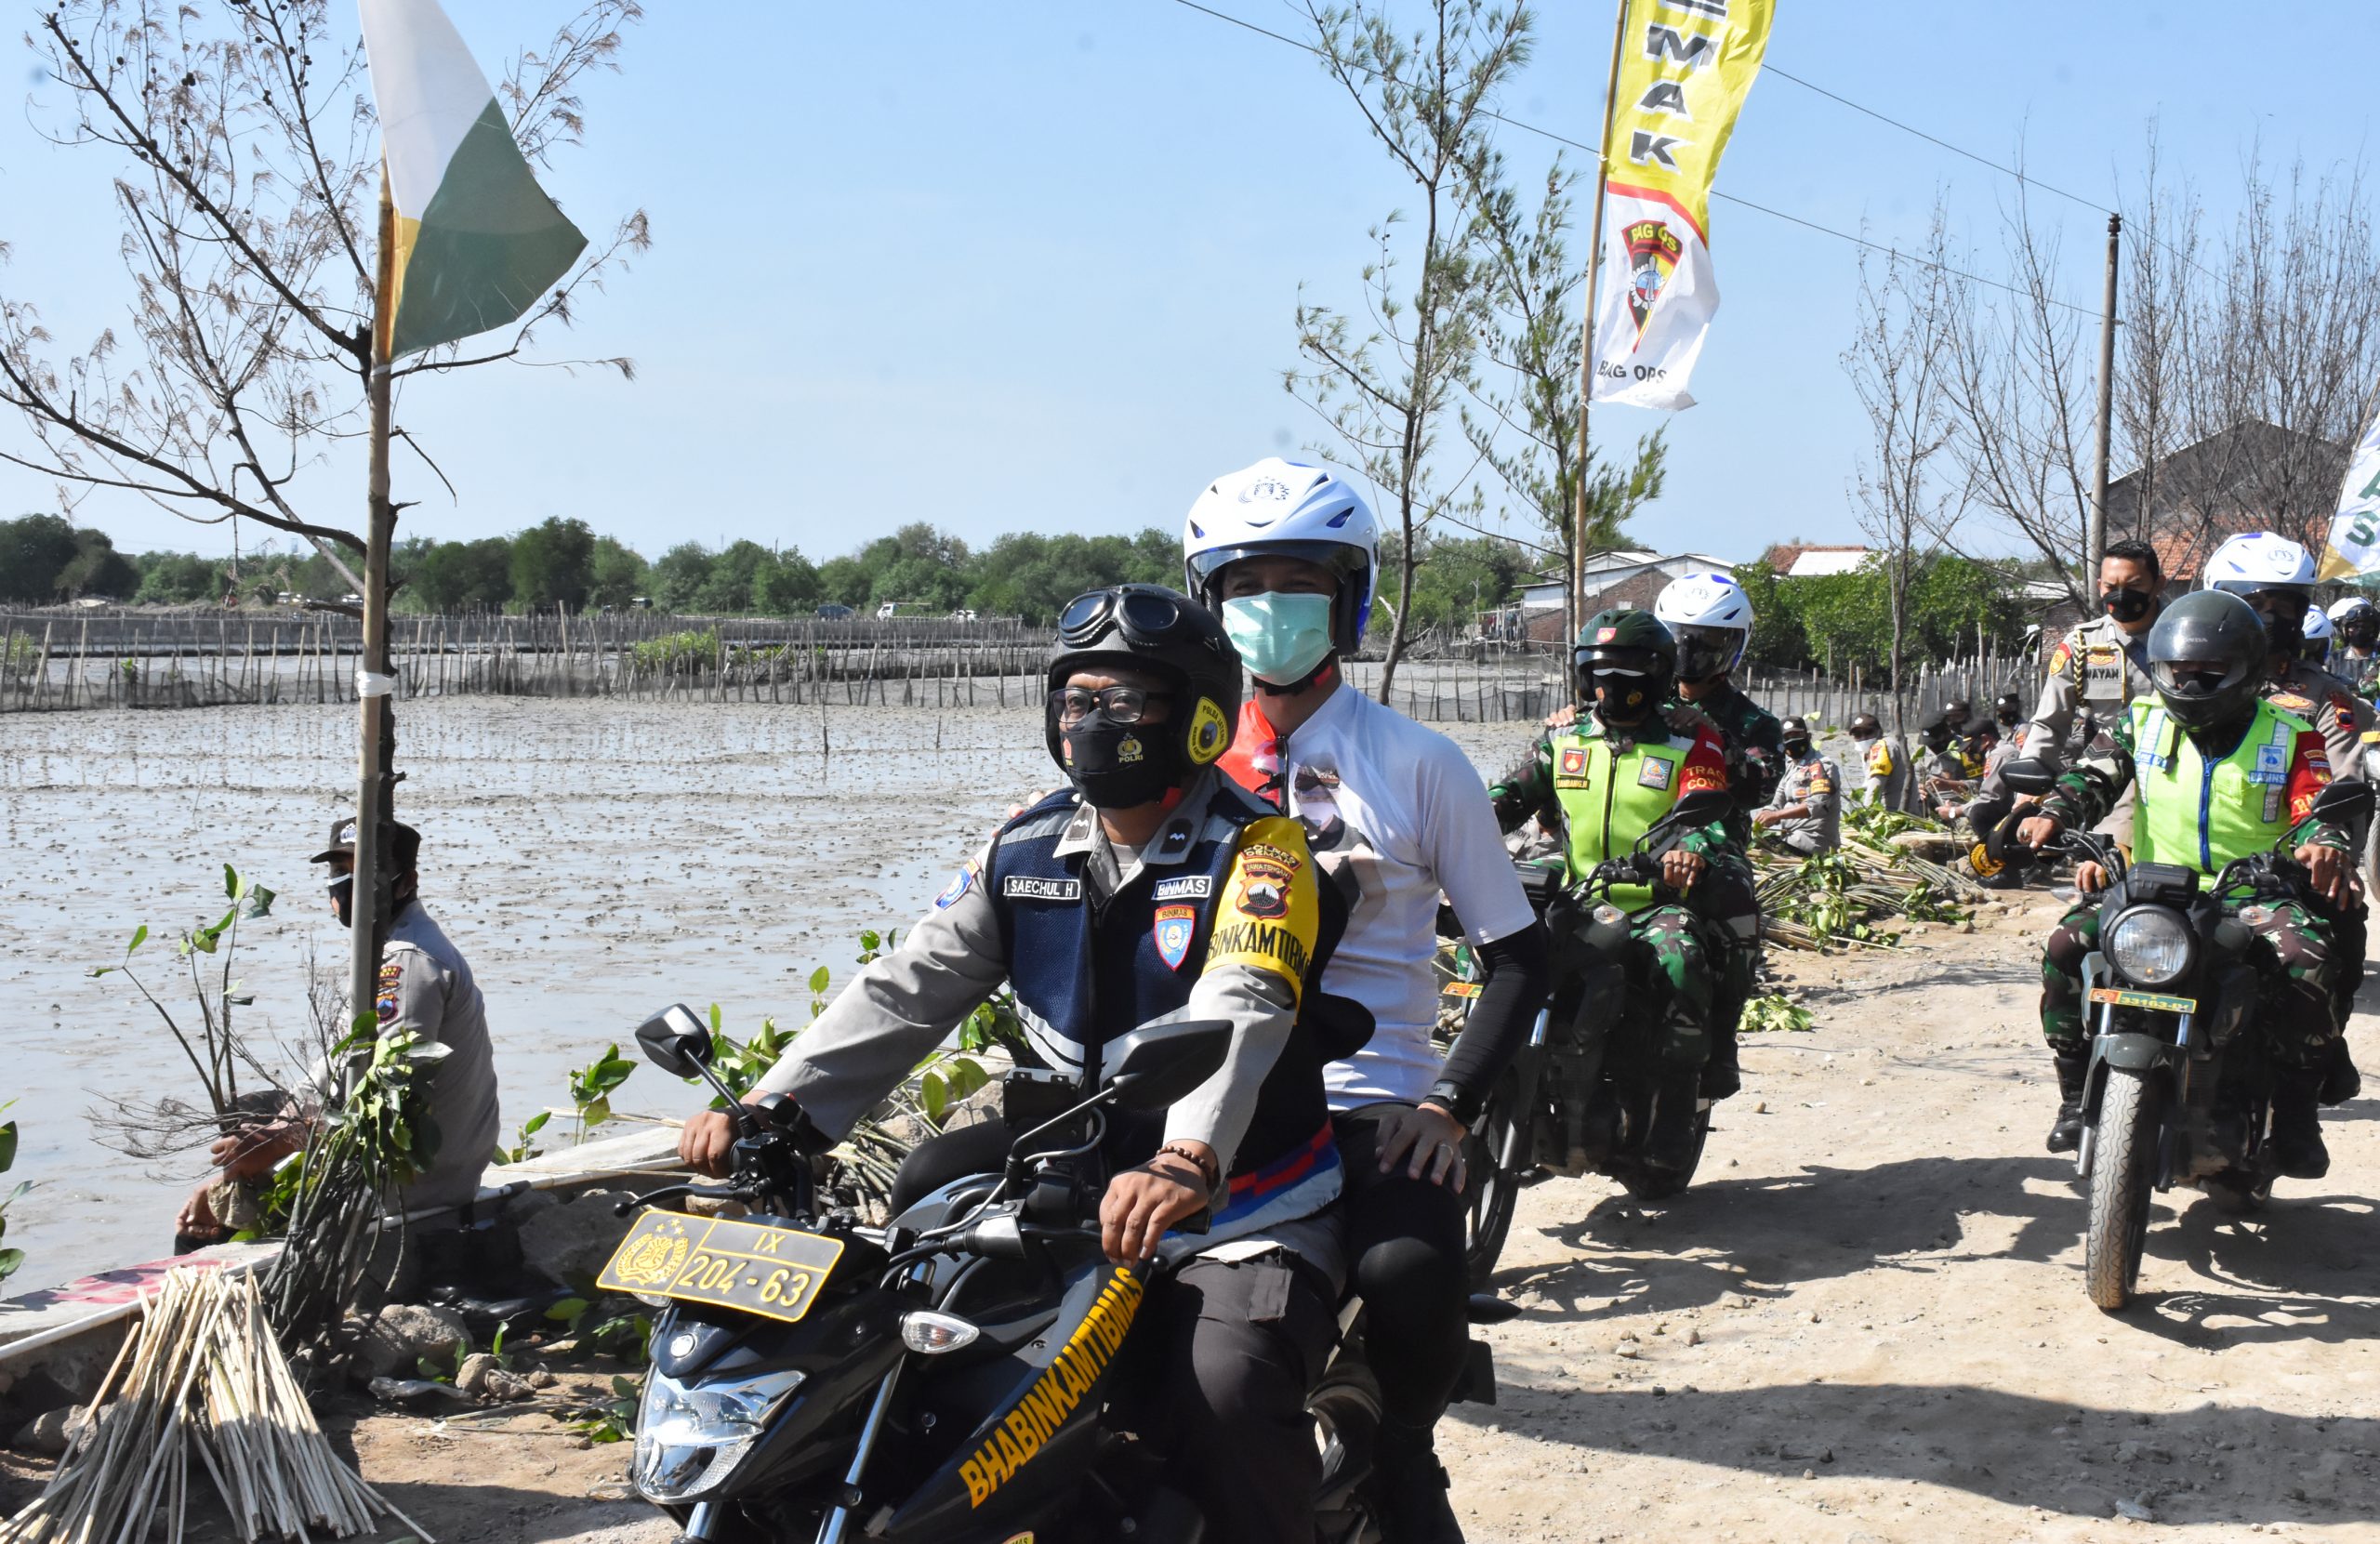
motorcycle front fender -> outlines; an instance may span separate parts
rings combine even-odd
[[[2099,1035],[2094,1041],[2084,1086],[2083,1108],[2088,1121],[2096,1126],[2109,1070],[2113,1069],[2171,1079],[2180,1065],[2185,1053],[2175,1045],[2155,1036],[2138,1033]]]

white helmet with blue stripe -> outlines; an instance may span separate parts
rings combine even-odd
[[[1745,590],[1730,574],[1701,571],[1682,576],[1665,587],[1654,601],[1653,613],[1677,638],[1677,678],[1687,682],[1705,680],[1733,670],[1742,658],[1754,620],[1754,610]]]
[[[1292,557],[1328,567],[1340,580],[1339,603],[1332,608],[1333,648],[1351,654],[1362,640],[1374,598],[1378,565],[1377,524],[1372,510],[1347,480],[1329,468],[1268,457],[1252,466],[1217,478],[1194,504],[1186,518],[1183,543],[1185,588],[1212,611],[1221,609],[1215,584],[1225,567],[1240,559],[1261,556]]]

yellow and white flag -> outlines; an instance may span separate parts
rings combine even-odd
[[[1627,0],[1610,134],[1606,146],[1603,272],[1594,322],[1593,400],[1675,411],[1694,404],[1687,385],[1720,298],[1708,244],[1708,198],[1723,152],[1760,66],[1773,21],[1774,0]]]
[[[389,352],[391,359],[506,325],[522,316],[571,267],[586,245],[585,238],[538,186],[491,88],[437,0],[359,0],[397,223],[393,318]]]
[[[2342,489],[2338,509],[2334,517],[2320,561],[2317,578],[2325,581],[2350,577],[2380,570],[2380,416],[2376,416],[2356,446]]]

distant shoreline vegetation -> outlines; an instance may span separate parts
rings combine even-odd
[[[392,551],[395,613],[419,614],[626,608],[643,597],[656,612],[695,615],[807,617],[826,606],[844,606],[866,617],[889,601],[909,614],[945,615],[964,610],[1048,627],[1067,600],[1090,588],[1128,582],[1183,584],[1179,533],[1151,526],[1130,535],[1007,534],[978,548],[926,522],[912,522],[843,555],[817,562],[796,548],[739,540],[718,549],[686,541],[653,560],[574,519],[553,518],[510,534],[467,541],[402,540]],[[232,587],[231,561],[177,552],[121,553],[104,534],[46,513],[0,521],[0,602],[51,604],[88,596],[139,603],[219,605]],[[1416,583],[1415,627],[1468,623],[1481,597],[1491,606],[1542,561],[1521,544],[1492,537],[1431,540]],[[240,559],[237,587],[244,603],[271,604],[285,594],[336,601],[349,587],[325,559],[285,541],[266,543]]]

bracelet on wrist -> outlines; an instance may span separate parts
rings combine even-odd
[[[1183,1143],[1168,1143],[1158,1149],[1158,1155],[1170,1155],[1183,1159],[1191,1164],[1209,1191],[1213,1191],[1220,1183],[1219,1163],[1210,1156],[1205,1156]]]

